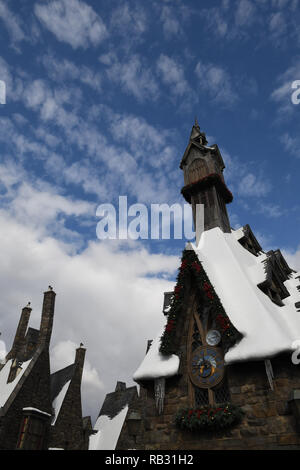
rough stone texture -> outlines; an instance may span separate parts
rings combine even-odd
[[[31,363],[5,405],[0,411],[0,449],[4,450],[12,450],[16,449],[19,433],[21,423],[24,416],[23,407],[31,407],[36,408],[44,412],[51,414],[50,388],[50,376],[49,353],[47,348],[39,348],[32,359]],[[43,448],[47,448],[47,429],[43,446]],[[48,428],[50,423],[46,424]]]
[[[4,405],[0,410],[0,450],[15,450],[18,444],[21,427],[25,417],[28,418],[27,425],[22,448],[30,450],[52,447],[70,449],[88,449],[88,439],[92,429],[86,418],[84,423],[82,418],[81,397],[81,380],[85,354],[85,349],[79,347],[76,352],[75,363],[61,371],[50,375],[49,354],[49,346],[53,325],[55,293],[50,286],[48,291],[44,293],[44,299],[40,330],[29,328],[25,337],[25,331],[27,327],[31,310],[28,306],[23,309],[13,346],[9,354],[9,358],[26,361],[31,358],[31,362]],[[64,384],[63,379],[72,379],[56,421],[55,426],[51,426],[52,410],[52,402],[59,392]],[[12,367],[9,376],[11,380],[15,377],[16,367]],[[73,373],[66,377],[66,370]],[[39,437],[44,434],[43,442]],[[22,410],[29,407],[31,410]]]
[[[243,408],[245,414],[241,423],[234,428],[221,432],[210,434],[200,433],[196,434],[178,429],[173,422],[177,410],[183,406],[188,406],[189,401],[186,392],[187,372],[186,367],[182,367],[182,375],[167,381],[164,413],[159,416],[155,408],[153,388],[152,384],[148,383],[147,388],[143,388],[140,400],[144,404],[140,406],[143,417],[140,433],[136,441],[131,443],[135,448],[148,450],[203,449],[207,450],[216,449],[300,449],[300,436],[297,432],[295,419],[287,404],[291,390],[300,388],[300,368],[292,364],[289,354],[272,359],[274,374],[274,392],[270,389],[263,361],[251,362],[227,366],[227,373],[232,403],[239,405]],[[130,443],[127,430],[123,428],[118,444],[118,449],[125,449]],[[123,435],[127,433],[127,440]]]
[[[272,359],[272,364],[274,375],[274,391],[271,390],[266,373],[264,361],[246,362],[225,366],[232,404],[240,405],[245,413],[242,422],[237,426],[229,430],[212,434],[194,433],[178,429],[175,425],[174,420],[176,412],[182,407],[191,406],[188,390],[189,379],[187,365],[188,320],[191,314],[193,294],[193,284],[186,288],[186,314],[178,324],[178,334],[179,354],[181,358],[179,375],[166,380],[166,384],[164,410],[162,415],[158,415],[155,405],[153,381],[144,381],[141,387],[139,402],[134,405],[140,410],[142,419],[139,433],[135,440],[129,435],[126,420],[118,442],[117,449],[124,449],[133,448],[150,450],[201,449],[296,449],[300,449],[300,439],[296,429],[295,419],[288,405],[288,401],[291,391],[300,388],[300,367],[293,365],[290,354],[284,354]]]
[[[83,422],[81,402],[81,383],[83,368],[85,353],[85,348],[78,348],[76,351],[75,366],[75,370],[63,402],[58,416],[55,425],[51,426],[50,434],[49,447],[55,448],[60,447],[66,450],[78,450],[86,448],[86,439],[83,426]]]

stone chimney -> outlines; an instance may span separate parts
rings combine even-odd
[[[83,371],[84,363],[85,359],[86,349],[82,347],[84,345],[80,344],[80,347],[76,349],[75,362],[77,371],[79,372],[79,377],[81,381]]]
[[[22,309],[21,315],[18,326],[16,332],[12,347],[10,351],[6,356],[6,360],[13,358],[20,357],[24,352],[25,340],[25,336],[30,316],[32,309],[29,302],[26,307]]]
[[[115,387],[115,392],[121,392],[126,390],[126,384],[125,382],[117,381],[116,388]]]
[[[44,297],[42,311],[39,338],[38,345],[45,344],[49,346],[52,332],[54,312],[55,300],[56,294],[51,286],[49,286],[48,291],[44,292]]]

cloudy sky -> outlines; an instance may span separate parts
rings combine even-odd
[[[131,377],[144,355],[147,339],[153,338],[163,321],[162,308],[163,292],[173,289],[180,254],[185,240],[99,240],[96,235],[98,204],[111,203],[117,208],[119,195],[127,196],[129,204],[183,203],[180,192],[184,179],[179,166],[196,115],[210,145],[218,143],[226,165],[224,175],[235,200],[228,208],[233,228],[249,223],[265,250],[282,248],[293,268],[300,269],[299,202],[300,139],[299,134],[300,105],[291,103],[292,82],[300,79],[300,6],[298,0],[230,0],[203,2],[192,0],[152,0],[148,2],[129,0],[36,0],[26,1],[0,0],[0,80],[6,84],[6,104],[0,104],[0,313],[1,349],[10,348],[22,307],[30,300],[33,306],[31,327],[39,327],[43,293],[51,283],[57,294],[52,346],[52,371],[73,362],[76,347],[83,342],[87,350],[83,389],[83,411],[95,419],[106,393],[113,390],[117,379],[132,384]]]

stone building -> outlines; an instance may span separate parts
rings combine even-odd
[[[223,175],[225,165],[217,145],[208,146],[206,138],[196,121],[192,129],[189,142],[180,164],[184,174],[183,196],[192,206],[195,225],[199,216],[200,204],[204,205],[204,230],[197,244],[188,244],[184,250],[174,292],[165,293],[163,312],[166,318],[165,327],[148,346],[146,355],[132,378],[140,385],[140,394],[123,410],[124,416],[120,420],[115,449],[173,450],[183,449],[300,449],[300,369],[297,346],[300,336],[300,275],[290,268],[279,250],[264,252],[248,224],[236,231],[231,228],[226,205],[232,201],[232,195],[226,185]]]
[[[89,435],[92,431],[90,425],[90,420],[82,417],[81,396],[81,381],[85,355],[85,349],[81,346],[77,349],[74,363],[63,369],[51,374],[50,365],[49,349],[53,323],[55,300],[56,295],[50,285],[48,291],[44,293],[40,330],[28,327],[31,310],[30,304],[23,308],[11,350],[7,354],[5,362],[0,371],[0,449],[5,450],[23,449],[28,450],[36,450],[53,448],[70,449],[87,449]]]

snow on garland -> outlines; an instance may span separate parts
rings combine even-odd
[[[196,279],[196,284],[203,293],[202,299],[204,303],[208,303],[211,308],[211,313],[215,316],[215,320],[217,327],[221,334],[223,347],[225,352],[243,337],[231,323],[213,287],[210,283],[207,275],[202,265],[193,250],[184,250],[177,278],[177,282],[174,291],[173,297],[168,314],[166,327],[161,338],[160,351],[163,355],[177,354],[176,326],[179,318],[183,315],[185,310],[184,299],[184,287],[188,278],[191,273]]]
[[[195,432],[200,431],[216,431],[228,428],[239,423],[242,418],[244,413],[242,409],[230,403],[217,407],[208,406],[199,408],[184,408],[177,412],[175,419],[175,424],[180,428]]]

